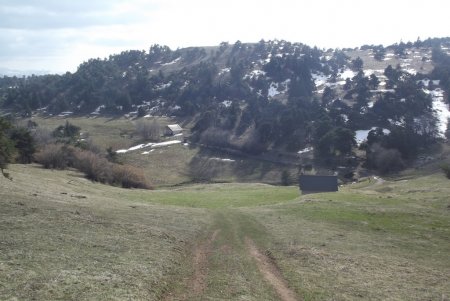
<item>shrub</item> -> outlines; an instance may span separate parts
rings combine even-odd
[[[229,147],[230,145],[230,132],[228,131],[213,127],[206,130],[201,134],[200,138],[200,142],[204,144],[213,146],[222,147]]]
[[[8,163],[12,162],[14,156],[16,151],[14,147],[14,143],[9,137],[7,132],[12,126],[10,122],[2,117],[0,117],[0,169],[2,173],[6,178],[9,175],[3,171],[8,167]]]
[[[161,133],[161,130],[160,125],[156,119],[151,120],[140,119],[136,124],[136,131],[139,136],[140,136],[145,140],[159,141]]]
[[[290,185],[291,181],[291,176],[289,171],[287,170],[283,170],[281,174],[281,183],[283,186],[287,186]]]
[[[113,184],[118,185],[125,188],[135,188],[152,189],[151,185],[147,181],[142,170],[131,166],[127,165],[112,164],[112,168]]]
[[[91,151],[60,144],[51,144],[42,149],[36,156],[36,161],[41,164],[46,168],[63,169],[69,167],[73,167],[85,174],[88,179],[107,184],[120,186],[126,188],[135,188],[152,189],[151,185],[146,180],[142,170],[128,165],[122,165],[110,162],[104,157]]]
[[[104,158],[90,151],[77,150],[74,154],[75,161],[74,163],[74,167],[85,174],[87,178],[91,180],[96,181],[103,183],[112,183],[111,164]]]
[[[44,146],[54,142],[55,140],[51,130],[47,128],[43,127],[38,127],[33,130],[33,137],[38,147],[39,146]]]
[[[107,159],[90,151],[80,150],[75,152],[75,162],[74,167],[86,174],[89,179],[103,183],[120,186],[124,188],[136,188],[151,189],[152,187],[147,181],[141,169],[127,165],[122,165],[109,162]]]
[[[445,175],[449,180],[450,178],[450,164],[443,164],[441,167],[441,168],[443,171]]]
[[[385,174],[399,171],[405,168],[405,164],[403,160],[400,152],[396,149],[386,149],[382,147],[378,144],[374,144],[370,149],[367,155],[367,162],[370,167],[377,169],[380,173]]]
[[[16,161],[20,163],[31,163],[33,159],[33,156],[36,150],[36,145],[33,137],[29,131],[24,128],[16,128],[12,130],[11,139],[14,143],[17,150],[17,156]]]
[[[54,144],[49,144],[41,149],[35,156],[35,160],[46,168],[55,169],[64,169],[72,165],[73,159],[73,148],[62,145]]]
[[[79,137],[81,128],[72,124],[67,121],[66,120],[66,124],[64,126],[62,125],[56,128],[53,132],[53,136],[59,140],[61,142],[67,143],[71,143],[75,142],[78,137]]]

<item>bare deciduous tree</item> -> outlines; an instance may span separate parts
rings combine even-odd
[[[161,133],[161,128],[159,123],[157,119],[156,118],[152,120],[140,119],[136,124],[136,130],[137,134],[141,136],[144,140],[159,141]]]

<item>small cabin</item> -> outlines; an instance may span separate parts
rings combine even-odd
[[[165,127],[164,134],[167,136],[173,136],[179,134],[181,134],[183,130],[180,126],[181,125],[175,124],[171,124],[173,125],[168,125]]]
[[[311,193],[328,192],[334,192],[338,191],[338,180],[337,176],[331,176],[309,175],[299,175],[299,187],[303,194]]]

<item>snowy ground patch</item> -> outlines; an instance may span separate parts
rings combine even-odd
[[[416,75],[417,74],[417,70],[410,68],[406,68],[408,69],[404,69],[404,71],[412,75]]]
[[[273,97],[282,93],[286,92],[289,82],[290,84],[290,79],[288,79],[285,81],[280,83],[274,82],[271,83],[268,90],[268,95],[269,97]]]
[[[174,64],[178,62],[181,58],[182,57],[179,57],[177,58],[172,61],[167,63],[161,64],[161,66],[166,66]]]
[[[419,80],[418,79],[417,84],[421,83],[424,85],[422,86],[428,87],[430,82],[434,85],[438,85],[440,84],[440,80],[436,80],[422,79],[424,80]]]
[[[316,86],[317,87],[321,86],[327,83],[329,76],[327,76],[321,73],[317,74],[316,73],[312,73],[311,75],[313,80]]]
[[[303,149],[302,149],[297,152],[299,154],[301,154],[313,151],[313,147],[307,147]]]
[[[355,72],[349,69],[345,69],[345,70],[342,71],[344,72],[338,73],[338,77],[339,77],[344,80],[348,79],[347,78],[351,79],[356,75]]]
[[[363,142],[367,140],[368,134],[371,130],[375,130],[377,128],[375,127],[370,128],[372,129],[366,130],[359,130],[355,131],[355,139],[357,144],[359,145]],[[388,134],[391,132],[387,129],[383,129],[383,133],[387,135]]]
[[[445,138],[445,134],[448,127],[448,120],[450,117],[450,112],[448,104],[444,102],[444,91],[440,88],[431,91],[424,89],[424,92],[431,95],[432,99],[432,107],[434,114],[437,119],[438,134],[440,138]]]
[[[220,70],[218,74],[219,75],[226,74],[224,73],[229,73],[231,69],[229,68],[224,68]]]
[[[265,76],[266,74],[266,72],[262,70],[254,70],[244,76],[244,79],[249,78],[257,78],[261,76]]]
[[[395,90],[393,89],[379,89],[375,90],[370,90],[371,93],[395,93]]]
[[[152,149],[168,146],[182,143],[182,141],[178,140],[171,140],[169,141],[162,142],[158,143],[153,143],[141,144],[125,149],[117,150],[116,153],[120,153],[119,154],[137,150],[150,147]],[[147,154],[152,151],[146,151],[142,153],[145,154]]]
[[[227,158],[223,158],[214,157],[210,158],[210,160],[224,162],[235,162],[235,160]]]
[[[231,106],[233,102],[230,100],[225,100],[221,102],[222,105],[227,108]]]

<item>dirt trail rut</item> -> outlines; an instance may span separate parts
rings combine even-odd
[[[208,262],[208,258],[211,252],[212,248],[212,244],[216,238],[220,230],[215,230],[209,239],[205,242],[201,244],[195,249],[194,254],[193,263],[194,261],[194,274],[191,280],[192,295],[200,295],[205,289],[207,285]]]
[[[249,252],[252,257],[255,258],[258,267],[261,273],[264,277],[274,288],[282,301],[299,301],[302,300],[298,298],[292,290],[288,287],[286,282],[283,278],[278,268],[272,261],[272,260],[265,255],[260,252],[254,243],[248,236],[245,240],[246,245]]]
[[[212,234],[207,240],[203,242],[198,244],[194,249],[193,254],[193,265],[194,273],[192,277],[188,281],[188,291],[181,294],[174,294],[170,292],[165,295],[161,300],[168,301],[182,301],[187,300],[192,298],[196,298],[202,295],[207,286],[208,266],[208,258],[212,251],[212,244],[216,238],[220,230],[215,230]]]

